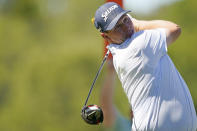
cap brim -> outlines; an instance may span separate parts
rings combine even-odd
[[[115,26],[119,19],[125,14],[129,12],[132,12],[130,11],[124,11],[122,12],[113,19],[113,20],[108,26],[105,31],[112,30]]]

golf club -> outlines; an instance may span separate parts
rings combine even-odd
[[[96,74],[95,79],[94,79],[90,89],[84,105],[82,109],[81,114],[82,117],[85,121],[86,122],[89,124],[98,124],[102,122],[103,120],[103,113],[101,108],[96,105],[92,105],[86,106],[88,101],[93,88],[98,77],[104,64],[107,59],[110,52],[109,51],[108,49],[107,53],[106,53],[101,65],[97,73]]]

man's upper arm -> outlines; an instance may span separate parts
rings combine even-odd
[[[168,46],[175,41],[176,41],[176,40],[179,36],[181,33],[181,29],[178,25],[174,24],[173,23],[170,27],[169,25],[169,28],[165,28],[166,32],[166,38],[167,46]]]
[[[181,33],[181,28],[176,24],[172,22],[168,21],[161,20],[157,20],[147,21],[137,20],[133,18],[132,21],[134,24],[135,30],[137,31],[142,30],[146,30],[153,29],[162,28],[166,29],[166,37],[167,45],[169,45],[175,41],[179,36]]]

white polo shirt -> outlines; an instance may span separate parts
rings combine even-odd
[[[130,39],[128,39],[123,43],[121,45],[111,44],[108,47],[113,56],[113,63],[116,71],[131,105],[133,110],[134,115],[132,127],[132,131],[196,131],[197,125],[197,121],[196,114],[193,102],[188,88],[186,84],[174,65],[167,53],[166,34],[164,29],[157,29],[153,30],[146,30],[135,33]]]

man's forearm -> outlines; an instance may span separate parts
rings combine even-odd
[[[133,19],[133,23],[136,30],[136,31],[145,30],[159,28],[168,28],[166,29],[171,28],[178,27],[178,25],[172,22],[163,20],[153,20],[149,21],[139,20]]]
[[[181,28],[176,24],[172,22],[163,20],[155,20],[147,21],[137,20],[133,18],[132,21],[134,25],[135,32],[137,32],[143,30],[153,29],[160,28],[165,28],[166,30],[166,37],[167,45],[171,44],[172,43],[178,38],[181,33]]]

